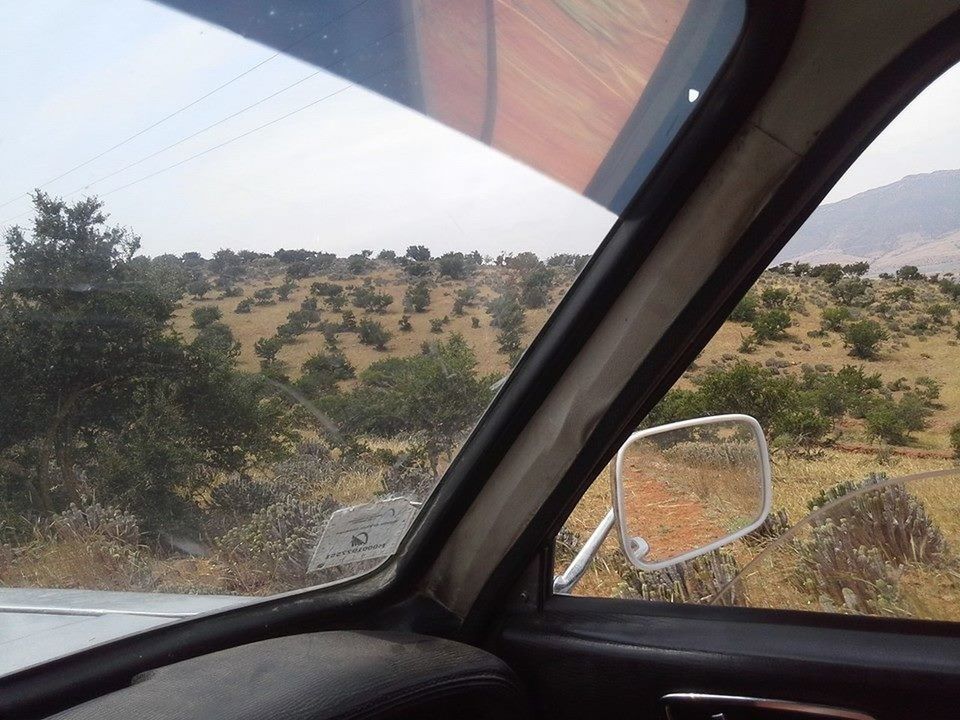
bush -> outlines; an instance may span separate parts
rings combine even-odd
[[[748,324],[752,323],[756,316],[759,304],[759,301],[755,293],[749,291],[739,302],[730,315],[729,320],[733,322]]]
[[[954,458],[960,459],[960,421],[951,426],[949,433],[949,439],[951,447],[953,451]]]
[[[196,299],[201,299],[212,290],[211,284],[205,279],[202,278],[189,282],[186,287],[188,293],[192,295]]]
[[[404,314],[398,321],[398,325],[399,329],[403,332],[409,332],[413,330],[409,315]]]
[[[843,337],[845,345],[850,348],[850,355],[864,359],[875,359],[878,355],[880,343],[888,339],[889,335],[885,329],[875,321],[865,319],[849,324],[843,332]]]
[[[621,597],[638,598],[648,601],[709,604],[720,590],[737,577],[740,569],[734,556],[718,549],[676,566],[654,571],[639,571],[627,566],[621,572],[622,582],[619,589]],[[742,588],[735,584],[716,601],[718,605],[729,606],[747,604]]]
[[[443,255],[438,258],[437,262],[439,274],[457,280],[461,280],[467,277],[473,264],[468,262],[463,253],[457,252],[451,252]]]
[[[404,310],[421,313],[426,311],[430,304],[430,291],[427,282],[422,280],[414,284],[408,286],[405,291],[404,298]]]
[[[843,305],[854,306],[861,306],[867,304],[869,298],[868,294],[872,287],[870,282],[861,278],[853,277],[855,278],[843,278],[831,287],[830,291],[833,298],[839,303]]]
[[[430,320],[430,329],[431,333],[436,333],[438,334],[443,332],[443,319],[439,318],[434,318]]]
[[[365,318],[359,322],[359,340],[361,344],[370,345],[381,351],[386,351],[386,345],[392,337],[392,333],[386,330],[381,323]]]
[[[343,310],[347,303],[347,299],[344,294],[328,295],[324,297],[324,302],[328,309],[334,312],[339,312]]]
[[[335,283],[317,281],[311,284],[310,289],[311,294],[316,296],[327,297],[337,296],[343,294],[343,287]]]
[[[420,245],[409,246],[406,251],[406,256],[412,260],[418,262],[425,262],[430,260],[431,256],[431,252],[427,247]]]
[[[851,310],[847,307],[840,306],[840,307],[825,308],[822,312],[822,319],[821,326],[823,330],[841,332],[845,329],[846,325],[852,318]]]
[[[254,353],[263,361],[267,363],[273,362],[282,347],[283,343],[281,339],[277,337],[271,337],[267,338],[261,338],[256,341],[254,345]]]
[[[253,297],[257,305],[268,305],[273,304],[274,300],[275,288],[269,287],[259,289],[254,292]]]
[[[289,282],[285,282],[276,288],[276,292],[278,299],[285,302],[285,301],[289,300],[290,294],[297,288],[296,284]]]
[[[758,342],[783,339],[786,335],[786,330],[791,324],[791,318],[788,311],[781,309],[772,309],[757,313],[751,324],[754,336]]]
[[[201,306],[193,309],[191,313],[192,322],[192,327],[199,329],[204,328],[221,319],[222,317],[222,312],[219,307],[213,306]]]
[[[543,308],[549,300],[549,290],[552,286],[554,281],[554,272],[542,264],[538,265],[525,273],[520,283],[520,301],[525,308]]]
[[[379,313],[384,313],[389,305],[393,303],[394,297],[388,294],[379,292],[369,283],[353,289],[353,302],[356,307]]]
[[[261,591],[265,588],[284,589],[292,585],[299,586],[305,582],[310,553],[316,545],[322,524],[335,508],[337,504],[329,497],[318,503],[288,497],[253,513],[248,522],[229,530],[218,539],[217,544],[226,561],[233,565],[245,577],[245,584]]]
[[[765,288],[761,293],[760,301],[765,308],[770,309],[782,309],[786,310],[791,308],[795,305],[795,301],[788,289],[781,287]]]
[[[250,313],[252,308],[254,304],[254,300],[251,298],[245,298],[238,303],[234,311],[235,313],[240,314],[245,314]]]
[[[453,308],[453,312],[458,315],[463,315],[465,307],[472,307],[475,303],[476,299],[479,295],[478,290],[474,287],[466,287],[458,290],[455,297]]]
[[[335,391],[339,381],[355,378],[355,369],[342,352],[335,352],[323,353],[313,353],[301,366],[302,377],[297,381],[298,387],[312,395],[317,395]]]
[[[922,275],[916,266],[906,265],[898,269],[895,274],[897,279],[904,280],[919,280],[924,279],[923,273]]]

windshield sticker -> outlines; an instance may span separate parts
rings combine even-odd
[[[308,566],[308,572],[315,572],[323,569],[366,560],[388,557],[396,551],[416,513],[416,506],[404,497],[337,510],[330,516]]]

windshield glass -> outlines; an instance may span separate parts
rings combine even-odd
[[[3,236],[0,319],[0,604],[74,609],[94,601],[78,591],[258,596],[341,580],[371,569],[391,555],[506,376],[697,105],[736,41],[744,13],[740,2],[526,0],[285,3],[38,1],[7,8],[0,32],[8,63],[0,81],[5,110],[0,120],[0,228]],[[198,604],[166,598],[160,618],[195,612]],[[132,595],[119,606],[150,612],[149,595]],[[38,603],[36,588],[57,588]]]

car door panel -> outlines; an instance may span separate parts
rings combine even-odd
[[[663,696],[674,693],[696,693],[769,699],[831,707],[868,714],[877,720],[901,718],[954,718],[960,698],[960,638],[955,627],[942,623],[888,622],[876,619],[807,617],[805,613],[792,613],[666,606],[651,603],[555,596],[547,601],[540,612],[517,614],[504,623],[497,641],[497,650],[528,684],[541,717],[571,718],[625,711],[636,718],[664,718]],[[703,718],[721,713],[729,719],[747,717],[717,703]],[[770,710],[764,716],[786,718],[786,712]]]

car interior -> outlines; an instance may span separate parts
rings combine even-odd
[[[954,0],[796,0],[719,3],[692,1],[661,62],[671,68],[648,85],[641,115],[623,129],[635,139],[612,144],[586,193],[618,214],[615,224],[498,392],[393,556],[369,573],[319,587],[291,591],[146,629],[0,677],[0,718],[301,718],[574,718],[610,714],[677,720],[953,718],[960,699],[960,631],[950,622],[583,597],[555,591],[554,538],[585,492],[848,167],[912,99],[960,59],[960,5]],[[334,62],[293,46],[279,27],[309,15],[309,2],[159,0],[164,4],[320,66]],[[398,83],[382,91],[397,102],[435,115],[442,111]],[[480,16],[505,0],[462,3]],[[643,177],[636,191],[623,198],[626,177]],[[353,79],[373,84],[360,62]],[[491,138],[480,117],[474,136]],[[692,58],[684,43],[708,49]],[[418,3],[393,3],[405,12]],[[280,22],[261,21],[269,10]]]

